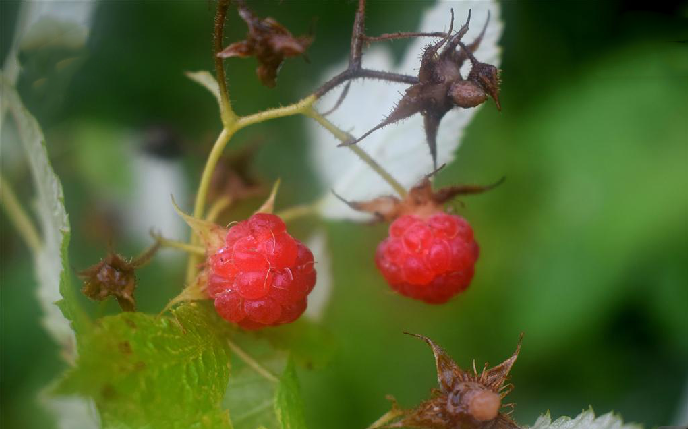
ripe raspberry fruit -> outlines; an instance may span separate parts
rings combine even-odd
[[[226,234],[225,245],[210,256],[207,292],[210,298],[214,300],[216,310],[221,317],[246,329],[256,329],[293,322],[306,310],[307,296],[315,286],[316,278],[313,255],[306,246],[288,234],[284,223],[278,216],[271,214],[259,213],[232,226]]]
[[[391,287],[402,295],[434,304],[444,303],[456,294],[466,289],[469,285],[474,273],[474,265],[478,257],[479,249],[473,237],[473,232],[467,221],[461,217],[442,212],[438,212],[425,219],[415,215],[403,215],[394,220],[389,229],[389,236],[378,246],[375,259],[377,266]]]

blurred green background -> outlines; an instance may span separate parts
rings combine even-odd
[[[465,200],[459,212],[472,223],[482,251],[470,290],[443,306],[430,306],[392,294],[374,268],[373,250],[385,234],[385,226],[327,222],[335,285],[324,322],[339,342],[338,355],[327,369],[300,372],[310,428],[364,428],[388,409],[384,396],[393,393],[405,407],[425,399],[436,382],[431,351],[401,331],[423,333],[445,347],[463,367],[474,359],[495,364],[512,354],[520,331],[525,333],[522,352],[512,372],[516,421],[531,425],[539,413],[551,410],[553,416],[574,415],[591,405],[599,414],[612,410],[647,426],[687,424],[688,392],[688,5],[673,2],[503,1],[502,113],[485,105],[469,127],[455,162],[440,173],[438,184],[484,182],[506,175],[506,184],[485,195]],[[140,151],[178,163],[186,174],[188,189],[195,189],[206,154],[220,127],[213,98],[181,73],[187,70],[211,69],[211,28],[215,4],[209,1],[99,1],[86,51],[77,53],[44,48],[20,52],[25,68],[18,81],[20,92],[44,128],[54,167],[62,180],[72,227],[71,260],[74,272],[98,261],[111,237],[118,252],[134,255],[147,243],[147,237],[133,236],[122,224],[137,186],[130,153]],[[2,215],[0,279],[2,299],[0,425],[5,428],[46,428],[52,425],[35,397],[63,368],[54,345],[40,327],[30,255]],[[346,56],[355,3],[349,1],[252,2],[258,14],[273,16],[298,35],[308,32],[317,16],[309,61],[289,60],[282,69],[276,89],[265,89],[254,76],[254,59],[228,61],[230,88],[237,112],[243,114],[294,101],[317,86],[321,70]],[[305,118],[286,118],[240,132],[228,153],[257,144],[250,168],[254,179],[266,184],[280,176],[284,182],[279,204],[304,203],[321,194],[306,152]],[[142,311],[157,312],[179,288],[182,273],[171,252],[141,271],[138,295]],[[427,1],[370,1],[367,26],[371,34],[414,28]],[[28,205],[31,189],[22,155],[3,144],[2,170]],[[20,2],[2,1],[1,58],[8,53]],[[226,40],[243,39],[245,25],[231,12]],[[302,219],[293,225],[295,236],[305,237],[317,219]],[[254,197],[230,214],[238,218],[258,205]],[[90,305],[98,315],[116,311],[113,305]],[[163,137],[145,138],[151,127],[164,130]],[[392,47],[399,58],[405,45],[399,42]],[[66,68],[60,60],[76,57]]]

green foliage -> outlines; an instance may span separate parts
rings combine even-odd
[[[70,234],[69,222],[64,205],[64,198],[61,182],[55,174],[49,161],[44,138],[41,128],[36,120],[24,106],[13,86],[0,75],[3,99],[3,108],[7,106],[17,127],[19,136],[27,157],[36,193],[37,209],[41,227],[42,245],[34,254],[34,258],[39,287],[37,293],[44,312],[44,325],[54,338],[63,348],[63,352],[70,360],[73,356],[74,334],[65,317],[74,324],[74,329],[81,330],[85,328],[87,322],[77,303],[75,294],[70,281],[68,256],[67,251]],[[62,314],[53,304],[61,297],[66,299],[59,303]]]
[[[228,331],[226,322],[222,320],[207,306],[192,303],[181,305],[168,316],[159,317],[138,313],[125,313],[101,319],[95,328],[80,339],[80,353],[76,368],[70,371],[57,388],[57,394],[84,395],[94,398],[105,428],[230,428],[229,415],[220,405],[230,375],[228,346],[225,339]]]
[[[333,336],[329,331],[309,320],[302,318],[293,323],[265,330],[259,333],[260,337],[264,338],[270,342],[274,347],[289,351],[295,362],[307,368],[321,368],[328,364],[334,356],[337,348],[337,345]]]
[[[641,429],[641,426],[636,424],[624,424],[620,416],[610,413],[600,416],[596,418],[592,408],[582,412],[576,418],[562,417],[552,422],[549,413],[539,417],[535,424],[529,429]]]
[[[286,367],[280,379],[275,395],[275,412],[281,424],[283,429],[305,429],[306,427],[303,409],[303,401],[300,394],[300,389],[295,368],[293,361],[289,359]]]
[[[290,332],[285,327],[271,328],[253,333],[236,331],[232,337],[232,342],[235,352],[232,357],[232,374],[224,400],[225,406],[229,409],[234,429],[254,429],[259,427],[269,429],[305,429],[304,407],[294,363],[297,359],[291,357],[295,354],[301,357],[297,361],[313,363],[316,365],[324,363],[322,355],[315,343],[311,347],[300,341],[298,333],[302,332],[307,337],[314,335],[322,340],[325,347],[332,342],[324,332],[313,334],[318,329],[306,322],[296,323]],[[282,333],[286,334],[280,344],[271,341]],[[279,378],[273,374],[279,371],[283,373]],[[294,341],[290,343],[289,334]]]

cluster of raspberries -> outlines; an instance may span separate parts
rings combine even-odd
[[[479,254],[479,248],[473,237],[473,230],[464,218],[442,212],[438,212],[426,219],[413,215],[405,215],[394,220],[389,229],[389,236],[378,246],[375,259],[377,266],[391,287],[402,295],[434,304],[444,303],[456,294],[466,289],[469,285],[474,273],[474,266]]]
[[[293,322],[305,311],[307,304],[307,296],[315,286],[316,278],[313,255],[307,247],[286,232],[286,224],[277,216],[272,214],[256,213],[248,219],[235,224],[229,229],[225,239],[225,246],[210,256],[207,291],[210,298],[214,300],[216,310],[221,317],[242,327],[251,330]]]
[[[288,234],[284,223],[277,215],[259,213],[232,226],[226,234],[224,246],[210,256],[207,290],[208,296],[214,300],[216,310],[221,317],[242,327],[251,330],[293,322],[306,310],[307,296],[313,289],[316,281],[313,254],[305,245]],[[479,251],[471,227],[463,217],[440,212],[425,218],[414,215],[402,215],[391,223],[388,236],[378,247],[375,258],[376,264],[391,287],[402,295],[433,304],[444,303],[470,285]]]

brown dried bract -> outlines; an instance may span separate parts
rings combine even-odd
[[[91,299],[101,302],[110,296],[114,296],[123,311],[135,311],[135,304],[134,293],[136,286],[135,270],[146,264],[158,249],[160,244],[157,242],[140,256],[131,260],[127,260],[121,256],[111,251],[98,263],[78,273],[78,275],[83,281],[82,293]]]
[[[501,412],[503,399],[514,386],[504,384],[520,350],[522,334],[515,351],[511,357],[495,367],[487,369],[487,364],[479,375],[473,364],[473,371],[466,371],[460,368],[443,349],[425,336],[413,334],[409,334],[421,339],[431,347],[435,357],[439,388],[432,391],[432,398],[422,403],[416,408],[409,410],[395,410],[395,422],[372,426],[376,428],[460,429],[516,429],[520,428],[507,414]]]
[[[313,40],[312,36],[304,36],[294,37],[287,29],[272,18],[259,18],[242,2],[238,2],[237,6],[240,17],[246,22],[248,29],[246,40],[233,43],[217,54],[220,58],[239,57],[243,58],[255,56],[260,64],[255,71],[264,86],[275,87],[277,73],[285,58],[303,55]]]
[[[479,62],[472,54],[480,45],[489,21],[489,15],[481,34],[467,47],[461,40],[469,29],[470,11],[466,23],[453,36],[451,28],[439,42],[426,47],[422,55],[418,78],[418,82],[407,89],[403,97],[392,112],[379,124],[354,141],[345,143],[347,145],[357,143],[378,129],[397,122],[419,113],[423,116],[427,141],[434,163],[436,163],[436,138],[440,122],[447,112],[456,107],[465,108],[475,107],[486,101],[488,94],[495,101],[497,108],[501,110],[499,99],[499,70],[494,66]],[[460,74],[460,68],[467,59],[471,62],[472,67],[466,79]]]
[[[421,217],[428,217],[441,210],[444,204],[459,195],[465,195],[478,194],[494,188],[503,182],[504,178],[493,184],[487,186],[473,185],[464,185],[450,186],[433,191],[430,179],[426,176],[421,183],[410,190],[404,200],[394,196],[383,196],[368,201],[350,202],[335,194],[341,200],[351,207],[352,209],[373,214],[378,220],[389,222],[403,215],[412,214]]]

